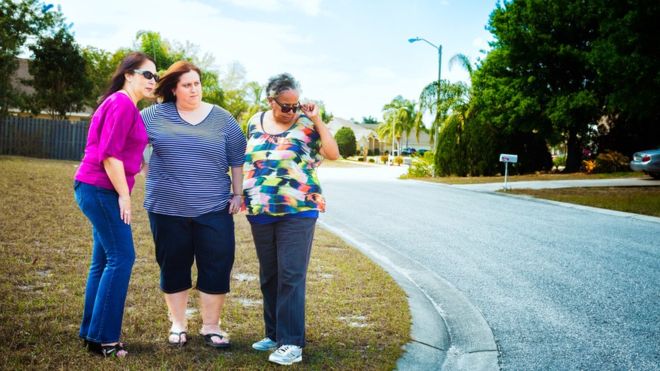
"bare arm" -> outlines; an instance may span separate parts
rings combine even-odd
[[[115,157],[107,157],[103,162],[104,168],[115,190],[119,195],[118,199],[120,211],[120,217],[126,224],[130,224],[131,218],[131,200],[127,180],[125,174],[123,162]]]
[[[232,198],[230,202],[229,211],[232,214],[238,213],[242,205],[242,197],[243,189],[242,191],[243,177],[243,167],[231,167],[231,178],[233,194]]]

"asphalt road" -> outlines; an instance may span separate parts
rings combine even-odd
[[[350,241],[365,242],[372,257],[379,256],[390,265],[388,270],[403,272],[403,276],[421,272],[431,272],[437,283],[437,296],[432,283],[424,282],[428,298],[442,301],[432,303],[445,320],[449,337],[447,344],[439,345],[444,355],[437,359],[448,369],[470,369],[470,363],[451,364],[451,354],[470,353],[470,340],[452,334],[456,328],[478,322],[477,316],[452,304],[448,298],[459,297],[473,306],[489,326],[497,346],[495,353],[499,367],[508,370],[615,370],[628,369],[651,370],[660,369],[660,220],[633,218],[620,213],[603,213],[584,208],[571,208],[557,204],[443,185],[393,179],[395,173],[381,167],[365,168],[320,168],[320,176],[329,209],[320,219],[322,223],[343,234]]]

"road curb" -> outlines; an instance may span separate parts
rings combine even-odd
[[[454,286],[436,273],[425,268],[417,262],[400,253],[384,242],[344,225],[330,225],[319,219],[320,225],[358,249],[386,270],[404,290],[407,294],[412,317],[411,342],[405,345],[405,353],[397,363],[397,369],[404,370],[437,369],[446,370],[499,370],[498,359],[498,351],[492,331],[481,312]]]

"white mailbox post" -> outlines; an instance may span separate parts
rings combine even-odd
[[[507,182],[508,178],[508,163],[517,163],[518,157],[517,155],[513,154],[500,154],[499,161],[505,163],[505,171],[504,186],[504,190],[507,190],[508,188]]]

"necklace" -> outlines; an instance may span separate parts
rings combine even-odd
[[[137,100],[138,101],[133,95],[131,95],[129,91],[125,89],[122,89],[119,91],[125,94],[132,100],[134,104],[137,104]]]

